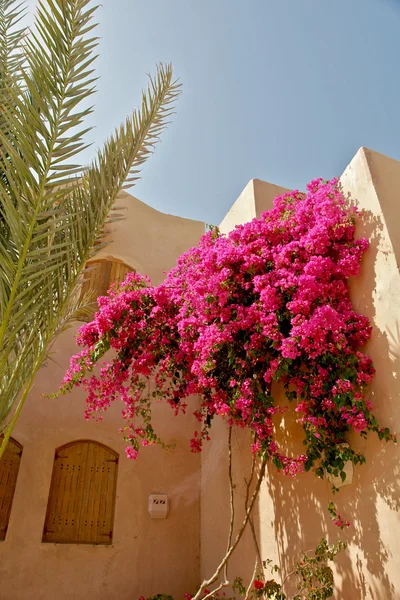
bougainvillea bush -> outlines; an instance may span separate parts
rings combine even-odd
[[[176,415],[190,409],[191,397],[201,395],[201,408],[194,411],[199,426],[191,441],[192,452],[200,451],[215,417],[223,418],[227,423],[249,429],[253,434],[252,451],[267,458],[289,475],[313,468],[319,476],[341,473],[346,460],[363,463],[364,457],[349,446],[341,446],[350,430],[364,435],[372,430],[389,440],[390,430],[380,428],[363,391],[374,375],[371,359],[359,350],[370,336],[371,326],[367,318],[353,311],[349,295],[348,279],[358,274],[362,257],[368,246],[368,240],[355,238],[356,209],[347,205],[336,181],[318,180],[311,181],[305,194],[297,191],[277,197],[272,210],[223,236],[216,228],[207,232],[196,246],[181,256],[162,284],[154,288],[146,277],[130,273],[121,287],[98,299],[99,310],[94,320],[80,329],[78,339],[81,352],[73,357],[60,391],[66,391],[80,385],[87,391],[86,418],[100,418],[114,400],[122,400],[123,431],[128,442],[127,455],[135,459],[141,446],[162,442],[153,428],[151,416],[153,401],[167,401]],[[273,396],[272,382],[281,382],[304,430],[304,455],[285,456],[274,436],[273,415],[283,411],[282,398]],[[110,349],[112,357],[105,363],[103,357]]]

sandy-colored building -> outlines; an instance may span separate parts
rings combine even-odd
[[[225,424],[213,423],[212,438],[201,455],[190,454],[189,442],[194,426],[192,414],[176,419],[168,406],[157,405],[155,415],[158,432],[176,448],[167,452],[156,446],[144,450],[137,461],[126,460],[121,432],[120,406],[114,405],[100,423],[84,420],[84,394],[80,390],[56,400],[42,397],[55,391],[76,348],[74,339],[79,324],[57,337],[50,360],[40,371],[13,435],[15,440],[0,466],[0,538],[0,600],[110,600],[135,600],[162,592],[181,600],[185,592],[194,592],[202,579],[210,575],[225,552],[229,517],[229,506]],[[361,275],[351,283],[354,307],[371,319],[375,329],[366,349],[372,358],[377,372],[370,393],[379,420],[394,431],[400,429],[399,389],[400,321],[400,277],[397,260],[400,250],[399,217],[400,162],[362,148],[340,178],[345,192],[356,198],[365,212],[359,233],[369,236],[372,244],[363,261]],[[400,599],[399,449],[370,435],[368,440],[355,440],[367,457],[366,465],[355,470],[351,485],[344,486],[336,500],[341,512],[353,521],[353,527],[341,535],[350,545],[337,561],[335,599],[340,600],[374,599],[379,600]],[[330,499],[330,485],[307,474],[291,480],[270,468],[263,484],[254,517],[262,558],[274,560],[286,572],[301,551],[314,548],[323,534],[333,541],[341,534],[330,522],[326,509]],[[205,229],[203,223],[160,213],[125,193],[120,200],[126,207],[126,219],[117,223],[109,245],[96,257],[108,268],[108,277],[129,267],[159,283],[181,253],[197,243]],[[259,180],[251,180],[220,225],[224,233],[271,208],[274,197],[286,190]],[[238,524],[244,507],[241,495],[250,460],[245,433],[234,432],[234,478],[236,486]],[[231,560],[229,575],[251,577],[255,555],[253,541],[248,531]],[[302,437],[290,409],[276,426],[283,445],[296,451]],[[168,497],[167,518],[151,518],[147,505],[151,494],[162,494]],[[84,497],[78,497],[76,490],[87,485]],[[79,512],[79,503],[86,505],[85,514]]]

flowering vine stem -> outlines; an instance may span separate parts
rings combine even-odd
[[[193,598],[193,600],[200,600],[203,596],[204,590],[213,584],[218,578],[240,541],[248,523],[264,477],[267,463],[267,459],[265,456],[261,461],[257,482],[254,490],[243,521],[234,541],[228,550],[212,576],[208,579],[203,581],[199,589]],[[211,597],[215,590],[209,594],[203,598]],[[222,585],[229,585],[229,582],[224,581]]]
[[[253,587],[253,581],[255,580],[259,567],[259,559],[257,554],[256,557],[252,576],[249,582],[247,589],[246,588],[245,598],[248,598]]]
[[[235,516],[234,495],[234,488],[232,472],[232,426],[229,426],[228,433],[228,476],[229,482],[230,504],[230,522],[228,538],[227,545],[227,553],[231,545],[232,538],[234,525]],[[224,568],[224,578],[225,582],[228,582],[228,561]]]
[[[204,589],[205,593],[206,594],[201,596],[202,600],[205,600],[214,599],[215,596],[220,590],[229,585],[229,581],[226,580],[222,582],[213,590],[208,592],[207,593]],[[193,597],[194,598],[198,596]]]
[[[249,519],[249,523],[256,553],[256,556],[253,573],[246,591],[245,597],[248,598],[252,588],[253,582],[257,574],[258,570],[262,565],[262,559],[252,516]],[[246,486],[246,492],[244,505],[246,510],[247,510],[249,498],[250,490],[253,479],[255,467],[255,457],[253,454],[252,460],[249,480],[244,479]]]
[[[226,553],[230,552],[232,541],[235,517],[235,512],[233,472],[232,432],[232,425],[228,429],[228,472],[230,503],[230,519]],[[257,557],[254,570],[254,574],[250,583],[250,588],[258,567],[258,561],[262,564],[261,556],[255,531],[253,520],[250,513],[248,522],[244,525],[243,533],[248,524],[251,529]],[[249,507],[249,501],[250,491],[254,475],[256,460],[254,453],[252,457],[251,467],[249,480],[244,479],[246,486],[246,490],[244,506],[246,515]],[[202,599],[211,598],[216,594],[216,592],[230,584],[228,577],[228,569],[229,557],[225,563],[224,568],[223,582],[220,583],[218,587],[211,591],[207,591],[207,594]]]
[[[249,480],[244,479],[246,486],[246,490],[245,501],[244,505],[246,510],[247,510],[249,498],[250,490],[254,474],[255,466],[255,457],[253,454]],[[255,530],[254,523],[252,515],[249,520],[249,523],[251,531],[257,557],[260,565],[262,564],[262,559],[260,550]],[[257,560],[256,563],[257,566]]]

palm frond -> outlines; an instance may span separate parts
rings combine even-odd
[[[75,167],[65,163],[72,150],[79,151],[84,147],[83,136],[86,129],[79,127],[91,108],[79,110],[79,106],[93,91],[90,66],[94,59],[95,37],[82,37],[94,28],[89,24],[94,8],[87,9],[89,0],[50,0],[40,3],[32,36],[26,43],[21,85],[8,86],[3,97],[2,116],[4,125],[0,130],[0,170],[3,174],[0,184],[0,201],[2,217],[0,236],[0,252],[3,268],[0,274],[0,375],[4,384],[15,379],[12,372],[17,360],[20,366],[21,357],[30,364],[33,352],[25,351],[26,340],[33,346],[29,328],[39,327],[36,341],[41,345],[44,322],[37,324],[37,311],[46,297],[51,302],[51,271],[56,259],[61,259],[60,248],[53,252],[51,246],[56,229],[64,217],[59,213],[65,191],[61,182],[75,173]],[[13,400],[5,396],[0,408],[0,420],[4,419],[13,405]],[[42,275],[37,275],[44,249],[47,259],[43,265]],[[72,142],[68,133],[73,130]]]
[[[26,10],[26,2],[19,0],[0,0],[0,85],[3,87],[10,84],[10,81],[17,80],[21,77],[21,70],[24,60],[24,49],[23,44],[26,33],[26,27],[18,27],[25,16]]]
[[[12,101],[4,104],[5,129],[0,130],[0,169],[5,175],[0,184],[0,206],[5,226],[0,225],[0,258],[3,268],[0,274],[0,424],[6,423],[18,403],[13,423],[31,386],[34,376],[45,357],[52,339],[77,313],[86,309],[74,291],[81,278],[86,262],[104,242],[104,226],[122,217],[112,210],[119,192],[139,179],[141,166],[152,152],[173,111],[175,101],[180,92],[180,86],[174,81],[171,65],[159,65],[143,95],[141,104],[110,137],[89,168],[83,169],[70,162],[84,147],[84,121],[91,108],[79,108],[93,91],[92,65],[97,41],[92,35],[94,8],[88,8],[89,0],[49,0],[40,2],[35,31],[26,45],[26,66],[23,70],[23,84],[12,91]]]

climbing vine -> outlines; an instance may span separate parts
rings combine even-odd
[[[335,180],[325,181],[318,179],[309,183],[306,193],[290,192],[276,198],[272,210],[224,235],[213,227],[202,237],[198,245],[182,255],[160,286],[152,286],[148,278],[131,272],[119,289],[98,300],[99,308],[94,320],[80,329],[78,340],[81,352],[72,358],[61,388],[62,393],[80,385],[87,391],[86,418],[100,418],[116,399],[123,401],[122,416],[128,456],[135,459],[141,447],[162,442],[152,425],[152,407],[155,400],[167,401],[176,415],[190,410],[191,399],[197,395],[201,398],[200,408],[193,409],[199,425],[191,440],[191,450],[198,453],[209,436],[214,417],[221,417],[231,426],[246,428],[252,432],[252,452],[291,476],[312,468],[320,478],[328,474],[345,478],[344,462],[364,463],[365,457],[347,444],[349,431],[354,431],[365,437],[371,430],[387,440],[392,438],[390,431],[377,423],[371,403],[365,396],[365,387],[375,375],[371,359],[360,350],[371,335],[371,325],[366,317],[354,311],[349,297],[348,278],[358,275],[362,257],[368,246],[368,240],[355,238],[356,209],[347,204]],[[274,415],[285,410],[282,397],[273,393],[273,382],[282,382],[287,400],[293,403],[304,432],[304,454],[289,457],[281,450],[275,436]],[[111,357],[105,363],[102,358],[110,349]]]

